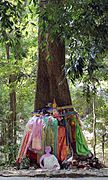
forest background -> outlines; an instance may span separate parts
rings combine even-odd
[[[0,165],[3,166],[15,163],[16,158],[26,124],[31,115],[31,113],[34,109],[34,105],[37,79],[38,59],[38,35],[39,31],[43,32],[43,37],[42,48],[44,49],[47,43],[46,36],[50,28],[51,42],[59,34],[63,42],[65,40],[65,50],[66,64],[63,68],[68,79],[73,106],[78,113],[82,121],[82,127],[85,133],[86,139],[88,135],[88,143],[92,151],[102,160],[107,162],[108,148],[108,48],[108,4],[107,0],[82,0],[77,1],[71,0],[67,0],[62,2],[55,0],[48,0],[50,1],[40,0],[44,7],[40,9],[40,3],[35,0],[1,0],[0,3],[0,76],[0,160],[1,158]],[[48,54],[47,61],[53,61],[52,57]],[[39,18],[41,19],[39,24]]]

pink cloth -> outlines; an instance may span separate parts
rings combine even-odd
[[[33,123],[32,138],[32,149],[34,149],[38,151],[39,150],[41,150],[42,146],[41,148],[42,144],[42,133],[43,125],[44,125],[42,117],[40,117]]]
[[[32,131],[29,137],[28,142],[25,149],[24,154],[24,156],[26,156],[27,151],[30,146],[31,146],[32,149],[36,151],[37,151],[41,150],[42,146],[42,130],[44,125],[43,118],[41,117],[33,117],[28,123],[27,125],[30,127],[32,127]]]

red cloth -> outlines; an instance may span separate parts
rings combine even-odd
[[[37,160],[37,154],[35,152],[28,150],[27,151],[27,157],[29,157],[29,159],[34,160],[38,161]]]

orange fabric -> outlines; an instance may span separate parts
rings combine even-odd
[[[25,135],[22,142],[21,148],[20,148],[17,160],[18,163],[20,163],[25,150],[29,137],[31,132],[29,130]]]
[[[67,152],[66,137],[66,132],[65,127],[61,126],[59,126],[58,129],[58,141],[57,156],[58,160],[61,161],[65,160],[67,156]]]

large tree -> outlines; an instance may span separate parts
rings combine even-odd
[[[97,1],[91,0],[81,1],[68,0],[64,1],[52,0],[44,1],[40,1],[41,6],[39,15],[40,20],[39,25],[39,65],[37,83],[37,87],[35,103],[35,109],[43,106],[49,102],[54,98],[56,99],[58,105],[66,104],[70,104],[71,100],[70,101],[69,91],[66,84],[65,74],[63,71],[65,65],[64,61],[65,55],[65,46],[64,42],[66,42],[66,48],[68,56],[67,66],[67,72],[72,82],[78,78],[82,78],[84,74],[87,77],[84,79],[84,83],[87,83],[87,88],[91,81],[93,83],[97,82],[97,77],[94,78],[94,73],[99,70],[102,70],[103,59],[106,55],[107,51],[107,43],[108,45],[107,36],[107,28],[108,30],[107,21],[108,16],[107,9],[108,4],[106,0],[104,2],[101,0]],[[49,56],[51,60],[48,61]],[[64,88],[65,90],[66,93],[64,93]],[[61,83],[64,82],[64,84]]]
[[[69,105],[71,105],[71,99],[68,85],[64,70],[65,64],[65,42],[61,39],[60,34],[56,33],[56,36],[52,39],[51,35],[50,34],[50,22],[48,25],[48,32],[46,33],[44,33],[42,27],[41,29],[40,24],[44,24],[45,22],[44,18],[42,15],[44,6],[46,6],[44,1],[41,0],[40,3],[41,8],[42,12],[40,13],[39,26],[39,39],[38,43],[39,47],[39,52],[37,80],[36,94],[35,101],[35,108],[33,109],[41,108],[45,106],[49,103],[53,103],[54,98],[58,106]],[[59,1],[55,1],[58,5],[61,3],[61,7],[62,5],[62,3]],[[45,47],[42,46],[45,44]]]

